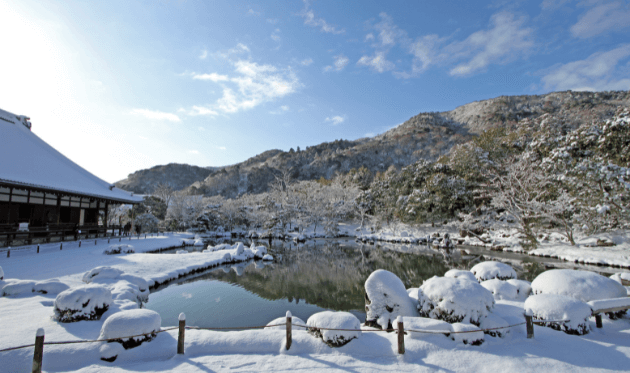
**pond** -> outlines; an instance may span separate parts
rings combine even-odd
[[[420,286],[424,280],[436,275],[441,276],[451,268],[468,269],[486,256],[499,254],[476,248],[465,248],[469,255],[456,251],[435,250],[421,245],[403,245],[399,244],[367,245],[348,240],[317,240],[298,245],[290,242],[274,241],[268,251],[274,256],[274,261],[269,263],[254,261],[222,266],[184,278],[153,290],[145,307],[160,312],[163,325],[177,325],[179,312],[185,312],[188,325],[203,327],[232,327],[261,326],[276,318],[284,316],[287,310],[306,321],[311,314],[326,310],[347,311],[353,313],[363,322],[365,318],[364,284],[368,276],[377,269],[383,269],[393,272],[400,278],[407,288]],[[503,253],[499,255],[516,269],[520,278],[530,279],[551,266],[576,267],[559,261],[529,257],[524,255]],[[200,251],[204,247],[189,247],[188,251]],[[267,241],[255,243],[267,246]],[[249,245],[251,241],[240,240]]]

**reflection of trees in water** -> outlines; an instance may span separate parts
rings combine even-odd
[[[270,251],[276,259],[275,263],[258,269],[253,265],[246,266],[243,276],[238,275],[235,270],[215,270],[190,280],[213,279],[238,285],[266,299],[273,300],[286,298],[290,301],[296,299],[325,308],[340,310],[364,309],[364,284],[368,276],[377,269],[384,269],[395,273],[403,282],[407,288],[420,286],[422,281],[435,275],[443,275],[448,268],[442,256],[437,257],[379,249],[372,246],[351,243],[329,242],[315,245],[311,243],[298,247],[294,244],[274,242]]]

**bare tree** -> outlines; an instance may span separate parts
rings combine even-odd
[[[174,189],[168,184],[166,183],[158,183],[155,187],[153,191],[153,195],[158,198],[160,199],[166,204],[167,208],[169,207],[171,200],[172,200],[175,193]]]

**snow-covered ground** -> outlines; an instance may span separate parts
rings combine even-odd
[[[160,372],[259,371],[454,371],[458,372],[481,371],[552,371],[565,372],[627,370],[630,359],[630,321],[627,317],[617,320],[603,319],[603,329],[596,329],[594,319],[587,321],[592,332],[583,336],[570,335],[544,327],[535,326],[535,339],[527,339],[524,325],[516,326],[503,338],[487,336],[481,346],[466,345],[441,335],[405,337],[405,355],[397,355],[396,333],[365,332],[341,348],[332,348],[305,331],[294,328],[291,350],[285,350],[285,330],[257,330],[225,332],[190,330],[186,332],[185,355],[177,355],[177,330],[160,333],[154,340],[124,352],[113,364],[100,360],[102,343],[93,343],[44,346],[44,371],[118,372],[129,371]],[[225,250],[199,253],[152,255],[143,252],[180,245],[189,235],[172,235],[122,242],[134,246],[135,254],[103,255],[107,242],[76,247],[71,242],[62,250],[42,249],[38,255],[32,250],[19,250],[11,253],[11,258],[0,257],[0,265],[4,271],[4,279],[43,280],[54,278],[71,287],[86,285],[82,280],[84,273],[98,266],[110,266],[130,275],[142,277],[151,285],[224,261]],[[105,319],[116,311],[115,307],[106,312],[100,320],[59,323],[52,319],[55,294],[26,293],[21,295],[0,297],[0,349],[34,343],[37,328],[45,328],[47,342],[98,338]],[[32,348],[0,353],[0,372],[21,372],[30,370],[33,353]],[[524,302],[497,299],[493,313],[511,324],[523,322]],[[161,325],[166,328],[174,325]]]

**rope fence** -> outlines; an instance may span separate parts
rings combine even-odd
[[[484,332],[511,328],[523,325],[527,325],[527,338],[534,338],[533,325],[538,324],[568,322],[571,320],[533,320],[532,316],[525,315],[525,322],[518,323],[499,327],[460,331],[419,330],[413,329],[404,329],[403,318],[399,316],[396,320],[397,329],[363,329],[333,328],[317,327],[292,323],[292,314],[287,310],[286,322],[269,325],[259,326],[237,327],[206,327],[186,326],[186,318],[184,313],[179,314],[179,326],[167,328],[147,333],[115,338],[90,340],[80,340],[64,341],[44,342],[44,330],[40,328],[37,332],[35,343],[26,345],[0,349],[0,353],[34,347],[33,368],[32,373],[41,373],[43,356],[43,345],[59,345],[85,343],[120,342],[120,341],[140,337],[156,336],[158,334],[178,329],[178,333],[177,354],[185,354],[184,348],[185,330],[248,330],[261,329],[282,326],[286,326],[286,349],[289,350],[292,343],[292,326],[309,329],[310,330],[346,331],[375,332],[397,332],[398,348],[398,354],[405,354],[404,341],[404,336],[407,332],[433,334],[446,334],[444,335]]]

